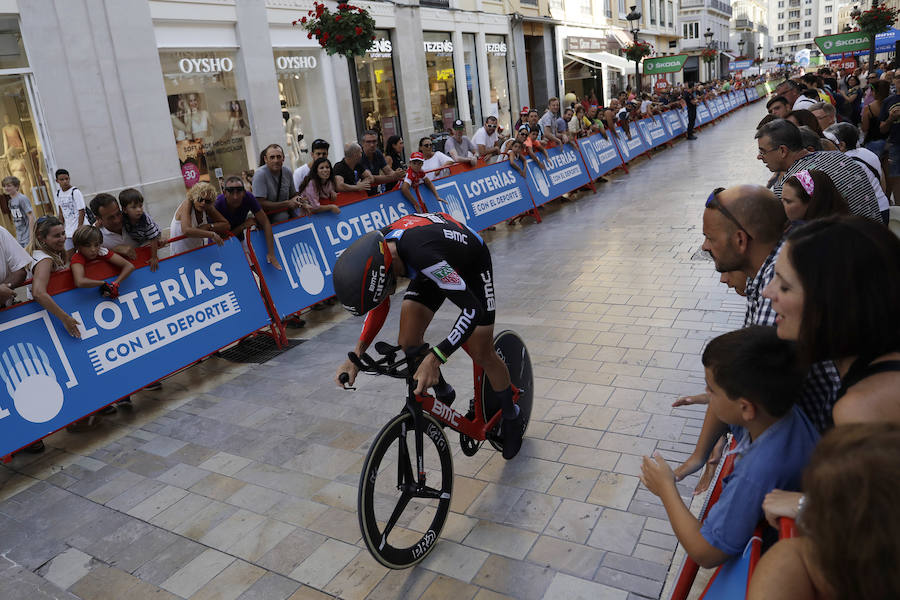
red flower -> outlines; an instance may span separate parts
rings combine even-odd
[[[307,35],[308,39],[311,39],[312,37],[312,33],[308,33]]]
[[[301,20],[301,23],[306,24],[307,22],[307,17],[303,17]]]
[[[317,17],[321,17],[324,12],[326,6],[322,5],[317,5],[316,8],[316,15]]]
[[[296,25],[298,21],[297,20],[293,20],[292,23],[293,27],[294,26]]]
[[[339,14],[338,16],[335,16],[334,20],[336,21],[334,22],[339,22],[341,20],[341,16]]]
[[[322,39],[323,41],[327,41],[329,37],[330,33],[326,32],[322,34]]]
[[[313,11],[309,10],[311,11],[308,11],[308,16],[313,16]]]
[[[371,40],[375,40],[376,38],[375,34],[374,36],[373,34],[371,37]]]
[[[344,36],[340,34],[336,34],[336,39],[338,42],[342,42],[344,40]]]
[[[355,33],[356,35],[360,35],[362,32],[363,31],[361,27],[357,26],[355,28]]]

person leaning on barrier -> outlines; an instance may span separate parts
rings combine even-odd
[[[865,148],[858,146],[859,140],[859,130],[849,123],[834,123],[824,133],[825,137],[831,140],[840,150],[863,166],[870,183],[875,191],[883,219],[886,223],[889,217],[890,203],[885,193],[888,189],[881,162],[876,154]]]
[[[185,238],[171,242],[171,251],[173,255],[188,251],[202,246],[209,240],[221,246],[224,242],[222,238],[230,232],[230,226],[227,220],[215,209],[214,205],[217,195],[214,188],[209,183],[199,182],[188,191],[185,199],[176,210],[170,225],[170,234],[171,238],[181,237]]]
[[[443,177],[449,174],[449,170],[445,169],[438,171],[436,170],[456,162],[454,159],[440,151],[434,151],[434,143],[431,137],[425,136],[419,140],[418,150],[424,158],[423,169],[426,172],[425,177],[430,180],[439,177]]]
[[[298,216],[300,207],[299,199],[293,181],[293,174],[290,168],[284,165],[284,152],[279,144],[271,144],[262,151],[262,158],[264,162],[254,173],[252,185],[254,195],[267,213],[271,213],[271,222],[276,223]]]
[[[489,164],[496,162],[499,158],[501,151],[501,145],[505,139],[498,132],[498,121],[496,116],[491,115],[486,118],[483,126],[476,131],[472,138],[472,143],[476,146],[478,156]]]
[[[445,204],[445,202],[439,195],[432,181],[426,177],[423,167],[424,157],[421,152],[415,152],[411,154],[408,168],[404,177],[399,185],[401,192],[406,199],[416,207],[421,203],[413,196],[412,190],[422,184],[429,188],[429,189],[438,201]]]
[[[135,248],[139,245],[128,233],[124,228],[124,215],[116,198],[110,194],[101,193],[94,196],[90,202],[90,207],[97,219],[97,223],[103,236],[103,247],[125,257],[130,260],[136,260],[136,253]]]
[[[523,178],[526,177],[525,166],[525,157],[523,156],[524,148],[524,136],[520,135],[515,138],[511,139],[506,151],[500,156],[500,161],[509,161],[509,165],[520,174]],[[521,166],[518,162],[521,161]]]
[[[553,143],[562,144],[569,140],[565,134],[561,137],[556,126],[556,122],[560,115],[560,99],[553,97],[548,100],[548,104],[544,114],[539,118],[538,125],[540,126],[541,138]]]
[[[362,151],[361,146],[353,141],[344,146],[344,158],[333,166],[333,170],[335,177],[337,192],[368,192],[374,185],[374,175],[361,165]]]
[[[245,237],[244,231],[254,226],[262,231],[266,239],[267,248],[266,261],[276,269],[281,270],[281,266],[275,255],[275,249],[271,225],[267,215],[253,195],[245,190],[240,177],[236,175],[230,175],[224,181],[223,193],[217,196],[214,206],[219,213],[228,221],[231,233],[243,241]]]
[[[755,135],[759,151],[757,156],[772,172],[781,171],[788,177],[802,170],[820,170],[828,174],[847,202],[850,209],[850,213],[883,222],[875,191],[869,182],[862,167],[849,157],[838,151],[824,151],[811,153],[804,147],[800,130],[794,124],[782,119],[778,119],[767,124],[760,128]],[[779,181],[774,187],[773,191],[780,199],[782,186]]]
[[[470,139],[464,135],[465,126],[462,120],[457,119],[453,122],[452,127],[451,134],[446,140],[444,150],[458,163],[466,163],[473,167],[477,165],[477,149]]]
[[[16,296],[15,288],[22,285],[27,276],[27,270],[32,262],[31,256],[18,243],[16,239],[4,228],[0,226],[0,307],[10,306],[15,302]],[[29,236],[33,235],[33,227],[32,232]]]
[[[360,166],[365,171],[369,171],[373,177],[373,186],[367,191],[370,196],[378,194],[382,184],[385,189],[389,189],[404,176],[404,172],[400,170],[394,170],[389,166],[383,153],[377,148],[378,132],[372,130],[368,130],[363,134],[361,147],[363,151],[360,160]]]

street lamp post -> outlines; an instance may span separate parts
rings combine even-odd
[[[631,12],[626,16],[626,20],[629,22],[630,30],[633,35],[633,41],[636,46],[638,42],[639,26],[639,21],[641,17],[641,13],[636,10],[637,6],[631,6]],[[636,86],[638,97],[640,96],[642,85],[640,71],[640,57],[635,57],[635,70]]]
[[[708,27],[703,35],[706,42],[706,47],[711,50],[712,47],[712,39],[714,35],[709,27]],[[708,81],[712,79],[712,63],[711,61],[707,63],[708,65]]]

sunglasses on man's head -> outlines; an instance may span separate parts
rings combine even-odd
[[[709,209],[717,210],[736,225],[739,229],[745,233],[750,240],[753,239],[751,234],[747,230],[728,209],[724,207],[717,197],[725,188],[719,187],[714,189],[707,199],[705,206]]]

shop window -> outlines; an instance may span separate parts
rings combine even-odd
[[[356,76],[359,93],[360,111],[363,121],[360,129],[377,131],[380,137],[379,144],[383,145],[392,135],[402,135],[398,106],[395,76],[392,55],[392,44],[388,30],[375,30],[376,38],[365,56],[354,58]]]
[[[294,169],[309,161],[308,149],[314,139],[321,138],[333,143],[338,141],[328,139],[330,128],[322,104],[324,83],[322,72],[322,61],[325,55],[321,50],[309,49],[295,49],[274,51],[276,73],[278,80],[280,107],[285,132],[284,145],[286,163]]]
[[[449,33],[423,32],[430,95],[430,99],[434,130],[436,134],[450,129],[453,121],[458,118],[455,79],[455,73],[453,65],[453,47]]]
[[[160,50],[160,57],[175,142],[186,187],[191,187],[199,181],[206,181],[221,189],[225,176],[242,172],[257,165],[257,157],[251,156],[252,149],[249,144],[250,122],[245,101],[237,96],[235,69],[240,65],[235,51],[189,50]]]
[[[470,117],[475,128],[480,127],[483,122],[482,108],[481,104],[478,71],[477,65],[478,59],[475,47],[475,34],[463,34],[463,58],[465,66],[466,87],[470,112]]]
[[[485,35],[490,94],[490,108],[489,115],[498,117],[498,125],[506,132],[510,132],[511,122],[511,105],[509,93],[509,79],[507,67],[507,48],[505,36],[499,35]]]
[[[52,194],[41,141],[36,128],[33,109],[26,83],[26,76],[20,75],[0,76],[0,138],[2,138],[2,155],[0,155],[0,178],[15,176],[20,182],[19,191],[31,200],[33,213],[36,217],[55,214],[54,204],[51,200]],[[8,198],[4,194],[3,211],[3,225],[15,235],[13,219],[21,216],[12,214],[7,203]]]

